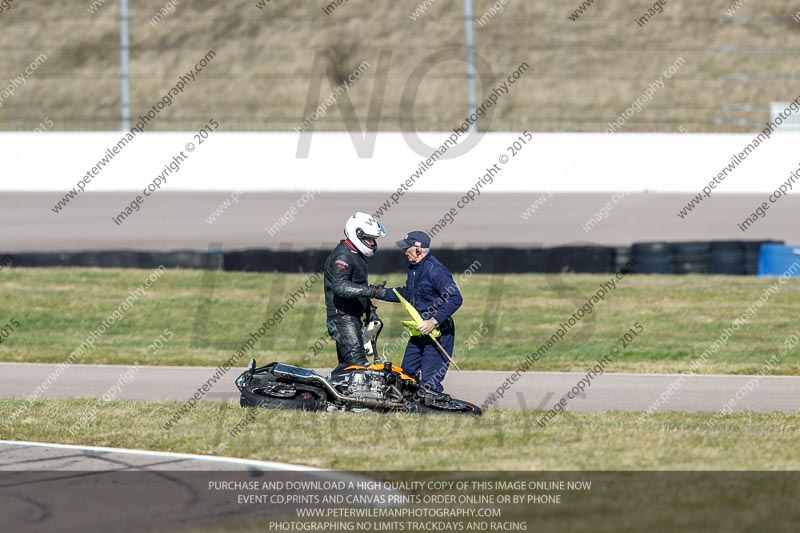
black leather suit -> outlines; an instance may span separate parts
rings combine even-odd
[[[362,316],[366,315],[367,320],[371,319],[375,308],[371,303],[369,297],[385,297],[385,289],[368,285],[368,268],[366,258],[350,245],[346,240],[342,240],[326,259],[324,267],[324,290],[326,306],[328,333],[335,340],[339,365],[334,369],[333,376],[340,374],[342,369],[350,365],[357,364],[362,365],[367,363],[362,331]]]

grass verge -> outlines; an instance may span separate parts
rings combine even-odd
[[[753,304],[776,279],[721,276],[641,276],[628,275],[537,362],[533,370],[584,371],[638,321],[646,331],[618,355],[609,371],[638,372],[681,372],[750,307],[756,313],[697,371],[707,373],[756,373],[796,327],[795,315],[800,280],[789,280],[759,308]],[[220,272],[209,276],[201,271],[169,270],[74,363],[174,365],[219,365],[234,353],[265,320],[270,319],[310,276],[303,274],[263,274]],[[460,282],[465,302],[455,316],[457,324],[456,357],[463,369],[512,370],[549,338],[612,276],[608,275],[473,275]],[[17,268],[0,272],[0,301],[4,302],[0,326],[13,319],[20,323],[0,345],[0,361],[61,363],[151,274],[144,270],[72,268],[36,269]],[[335,366],[335,348],[326,331],[321,279],[257,342],[252,353],[262,363],[275,360],[318,367]],[[405,344],[401,339],[403,309],[397,304],[378,302],[386,325],[380,339],[392,361],[400,362]],[[784,357],[772,372],[800,376],[798,357]],[[167,328],[175,335],[153,356],[147,348]],[[388,276],[390,286],[404,282],[403,274]]]
[[[178,404],[174,402],[108,401],[69,399],[28,402],[21,400],[0,400],[0,438],[232,456],[350,470],[795,470],[800,468],[800,451],[796,445],[800,436],[800,416],[777,413],[761,414],[749,412],[725,416],[712,430],[705,424],[713,414],[658,413],[639,423],[639,412],[569,413],[555,419],[543,429],[535,425],[542,412],[534,411],[491,410],[483,418],[388,414],[314,413],[243,409],[230,404],[200,402],[181,422],[167,432],[163,426]],[[13,425],[6,424],[13,417]]]

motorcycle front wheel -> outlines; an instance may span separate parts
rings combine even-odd
[[[241,393],[240,404],[243,407],[261,407],[273,409],[300,410],[311,411],[317,409],[317,397],[307,391],[297,390],[293,386],[275,382],[244,388]]]

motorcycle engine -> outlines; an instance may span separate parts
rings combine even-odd
[[[368,370],[351,372],[348,379],[347,394],[353,396],[375,398],[380,398],[385,396],[387,385],[385,375],[380,372]]]

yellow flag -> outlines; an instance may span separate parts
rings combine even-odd
[[[403,321],[402,322],[412,336],[421,336],[422,334],[418,327],[424,320],[417,310],[406,300],[402,296],[397,289],[392,289],[395,294],[398,298],[400,302],[405,308],[413,320]],[[442,334],[438,326],[427,335],[434,337],[438,337]]]

